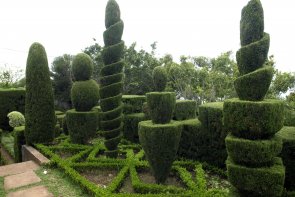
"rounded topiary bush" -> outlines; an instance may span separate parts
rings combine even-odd
[[[17,111],[13,111],[9,113],[8,113],[7,117],[9,118],[9,125],[14,128],[15,127],[24,126],[25,124],[25,119],[23,114]]]
[[[85,81],[78,81],[74,82],[74,83],[71,90],[71,97],[73,105],[77,111],[88,111],[92,109],[98,102],[99,98],[99,88],[97,84],[94,80],[87,80]]]
[[[139,123],[139,140],[145,152],[148,161],[151,167],[152,172],[155,178],[157,183],[164,183],[166,180],[170,171],[173,162],[176,156],[181,136],[182,126],[181,122],[173,121],[168,124],[155,124],[151,121],[143,121]]]
[[[25,111],[25,117],[26,123],[25,132],[26,140],[28,144],[39,143],[47,143],[52,141],[54,137],[54,130],[56,122],[56,118],[54,108],[54,101],[52,85],[50,79],[50,75],[46,53],[44,48],[41,44],[37,43],[33,43],[30,48],[27,60],[26,73],[26,88]]]
[[[72,70],[75,80],[78,81],[89,80],[93,72],[93,67],[94,69],[93,62],[90,56],[84,53],[80,53],[75,56],[75,57],[72,64]]]
[[[157,91],[161,92],[165,90],[166,85],[168,77],[168,76],[167,72],[165,68],[161,66],[158,66],[153,69],[152,77],[153,75],[153,81],[155,89],[155,91]]]
[[[147,101],[151,119],[152,119],[153,123],[158,124],[162,124],[169,123],[173,115],[176,100],[175,93],[173,92],[152,92],[146,94],[147,98]]]
[[[73,109],[67,111],[66,114],[67,127],[68,127],[70,138],[72,143],[83,144],[87,144],[87,143],[90,138],[95,136],[97,127],[97,111],[95,110],[84,112],[79,112]]]

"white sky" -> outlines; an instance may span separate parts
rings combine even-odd
[[[231,50],[235,52],[239,47],[239,24],[242,7],[247,4],[248,0],[146,0],[117,0],[121,10],[121,17],[125,25],[123,37],[128,47],[132,42],[137,42],[137,46],[146,50],[150,50],[150,44],[157,40],[157,51],[159,56],[169,53],[173,55],[175,61],[179,60],[180,55],[215,57],[221,53]],[[99,44],[103,46],[104,17],[107,0],[0,0],[0,67],[6,64],[10,66],[24,69],[26,64],[27,52],[31,44],[36,41],[42,43],[46,49],[50,65],[54,57],[67,53],[75,54],[94,43],[92,38],[96,38]],[[278,70],[295,72],[294,50],[295,40],[295,0],[261,0],[264,8],[265,22],[265,31],[271,34],[271,43],[269,55],[274,54]]]

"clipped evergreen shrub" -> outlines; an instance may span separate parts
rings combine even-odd
[[[215,132],[215,130],[222,127],[223,109],[224,102],[213,102],[211,103],[207,103],[199,106],[199,114],[198,118],[202,123],[205,128],[212,132]]]
[[[102,110],[105,111],[109,111],[114,109],[117,108],[122,105],[122,94],[120,94],[113,97],[110,97],[103,99],[100,100],[100,105]]]
[[[97,130],[100,130],[101,126],[100,127],[101,115],[101,111],[102,111],[100,106],[95,106],[95,108],[94,106],[92,110],[95,110],[97,113]]]
[[[25,89],[21,88],[13,89],[4,89],[0,88],[0,128],[4,130],[8,130],[10,131],[14,129],[9,125],[9,119],[7,116],[8,113],[12,111],[18,111],[24,114],[25,110],[25,96],[26,92]]]
[[[123,83],[121,82],[117,82],[119,83],[115,83],[107,86],[101,86],[100,91],[99,89],[100,97],[101,99],[105,99],[111,97],[118,96],[116,95],[122,94],[123,87]]]
[[[118,117],[122,114],[123,109],[123,105],[120,105],[120,106],[112,110],[104,112],[101,112],[100,115],[102,121],[110,120],[114,119]]]
[[[273,165],[273,161],[274,157],[278,156],[282,149],[282,140],[279,136],[275,136],[269,139],[263,140],[250,140],[236,137],[230,134],[225,138],[226,147],[229,157],[233,159],[235,163],[243,165],[256,167]]]
[[[100,83],[102,86],[106,86],[111,84],[121,82],[123,79],[124,74],[123,73],[120,73],[112,75],[101,77],[100,78]]]
[[[289,126],[294,127],[295,125],[295,110],[290,110],[292,109],[285,108],[285,115],[284,122],[284,126]]]
[[[281,158],[274,158],[274,165],[270,167],[269,166],[256,168],[248,167],[236,164],[229,158],[228,158],[227,162],[227,166],[228,178],[230,182],[234,187],[238,189],[243,196],[264,196],[275,197],[275,196],[279,197],[282,195],[285,176],[285,169],[282,163]]]
[[[168,75],[166,70],[165,68],[161,66],[158,66],[153,69],[152,77],[153,75],[153,81],[155,89],[155,91],[162,92],[165,90],[166,84],[168,79]]]
[[[144,113],[135,113],[131,114],[125,114],[124,116],[124,120],[123,137],[126,139],[132,142],[137,143],[139,142],[138,130],[138,126],[139,122],[146,120]]]
[[[150,119],[150,113],[147,102],[144,102],[142,108],[142,112],[144,113],[147,120]]]
[[[52,86],[50,78],[50,75],[46,53],[44,48],[41,44],[37,43],[33,43],[30,48],[27,60],[26,71],[26,89],[25,112],[25,118],[26,122],[25,133],[26,141],[28,144],[41,143],[48,143],[52,141],[54,136],[54,131],[56,120],[54,109],[54,100]]]
[[[169,173],[177,152],[181,135],[182,126],[180,122],[172,121],[168,124],[155,124],[151,121],[143,121],[139,123],[139,139],[151,167],[151,169],[157,183],[164,183]]]
[[[69,134],[67,125],[66,116],[67,115],[65,115],[62,121],[62,129],[64,134],[68,135]]]
[[[74,108],[78,111],[88,111],[92,109],[98,102],[99,98],[99,88],[97,84],[94,80],[90,79],[92,80],[80,81],[75,81],[72,87],[71,92],[71,97]]]
[[[87,144],[88,140],[93,137],[94,137],[96,133],[97,123],[97,111],[95,110],[85,112],[81,112],[77,111],[74,109],[66,111],[66,115],[67,127],[68,127],[70,138],[72,143],[81,144]]]
[[[274,72],[272,67],[268,66],[269,67],[264,67],[250,73],[244,75],[238,78],[234,81],[234,86],[236,90],[238,97],[242,100],[258,101],[263,100],[268,90],[273,76],[273,72]]]
[[[173,92],[151,92],[146,94],[147,98],[147,101],[151,119],[152,119],[153,123],[158,124],[164,124],[169,123],[173,115],[176,100],[175,93]]]
[[[196,118],[196,110],[197,106],[196,101],[192,100],[176,100],[174,114],[174,119],[177,120],[183,120],[192,119]]]
[[[93,72],[93,67],[94,69],[93,62],[90,56],[84,53],[78,53],[73,60],[72,65],[72,72],[76,81],[84,81],[89,80]]]
[[[19,127],[15,127],[13,133],[14,131],[14,151],[15,157],[14,157],[16,162],[21,162],[22,160],[22,145],[26,144],[25,139],[25,126],[21,126]]]
[[[284,105],[282,101],[269,99],[267,100],[254,102],[248,101],[243,101],[236,99],[229,99],[224,102],[224,125],[227,131],[238,137],[249,139],[264,139],[272,136],[283,127],[284,119]]]
[[[140,113],[142,112],[143,103],[146,102],[146,96],[144,95],[123,95],[122,97],[122,101],[124,105],[123,113],[125,114]]]
[[[288,191],[295,191],[295,144],[295,127],[283,127],[278,133],[277,135],[281,137],[283,141],[283,149],[280,156],[282,157],[283,163],[286,168],[286,172],[285,187],[286,187]]]

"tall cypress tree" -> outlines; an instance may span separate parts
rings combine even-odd
[[[46,52],[43,46],[39,43],[33,43],[30,48],[27,60],[26,71],[26,90],[25,113],[26,122],[25,135],[27,144],[40,143],[47,143],[52,141],[54,136],[54,130],[56,119],[54,109],[54,100],[52,86],[50,79],[50,76]]]

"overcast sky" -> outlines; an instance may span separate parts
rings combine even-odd
[[[222,53],[230,50],[234,52],[240,47],[239,40],[239,24],[242,7],[247,4],[248,0],[147,0],[117,0],[121,10],[121,17],[125,25],[123,37],[127,46],[136,41],[139,50],[141,48],[150,51],[150,44],[157,40],[157,55],[172,54],[176,62],[180,55],[215,57]],[[25,68],[28,49],[33,42],[40,42],[46,49],[50,66],[53,58],[66,53],[74,55],[94,43],[93,38],[97,40],[99,44],[103,46],[102,36],[105,29],[104,25],[105,7],[108,0],[0,0],[0,67],[5,64],[17,68]],[[290,0],[261,0],[264,9],[265,21],[265,31],[271,34],[270,54],[274,54],[278,70],[295,72],[294,50],[295,40],[295,0]]]

